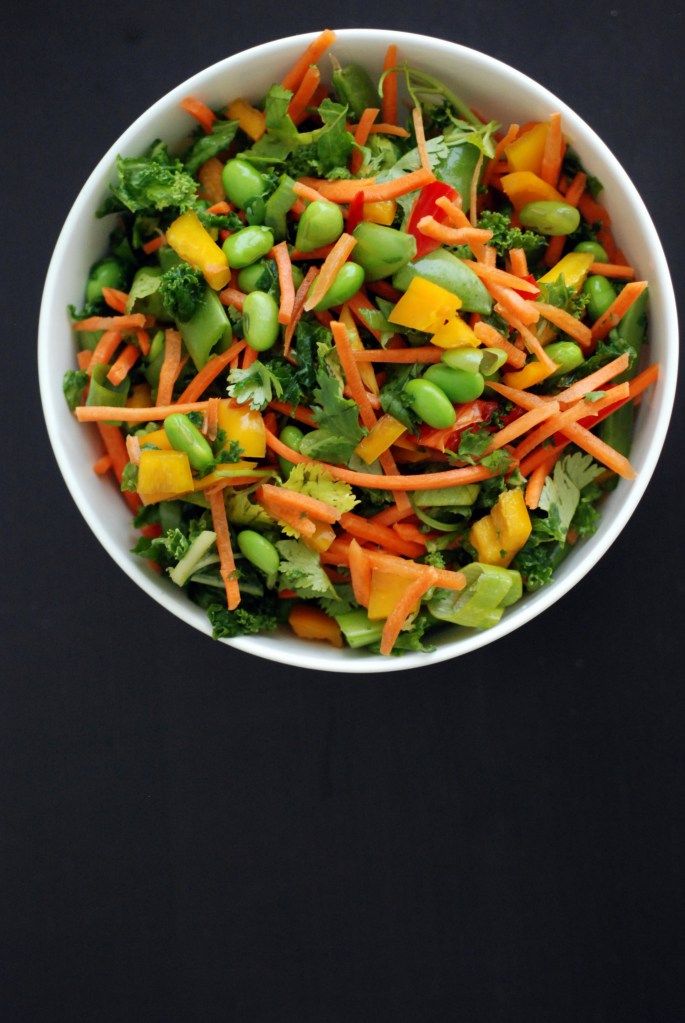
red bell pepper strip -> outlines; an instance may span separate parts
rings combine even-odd
[[[363,190],[359,190],[349,205],[346,220],[346,230],[348,234],[352,234],[357,225],[363,220],[364,194]]]
[[[633,400],[630,396],[612,404],[605,408],[595,416],[587,416],[578,421],[578,425],[588,429],[592,429],[628,402]],[[554,436],[554,446],[564,443],[567,439],[563,432],[557,432]]]
[[[514,287],[513,290],[524,299],[535,300],[538,298],[541,293],[541,289],[537,286],[537,282],[535,278],[532,274],[529,274],[521,280],[525,280],[536,287],[536,292],[534,293],[527,291],[520,291]]]
[[[431,216],[439,223],[444,223],[447,217],[447,213],[436,204],[436,200],[445,195],[452,203],[457,197],[458,193],[452,186],[440,181],[436,181],[424,186],[419,192],[412,207],[407,228],[407,232],[416,238],[416,260],[439,247],[441,243],[434,239],[428,237],[418,229],[418,223],[424,217]]]
[[[486,422],[499,406],[496,402],[478,399],[455,407],[457,415],[455,422],[452,426],[442,429],[436,429],[426,426],[422,426],[419,433],[418,441],[421,446],[433,448],[443,452],[447,450],[456,450],[463,431],[470,427]]]

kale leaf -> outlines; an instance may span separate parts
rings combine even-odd
[[[164,149],[147,157],[116,157],[117,183],[111,186],[112,197],[104,202],[97,212],[98,217],[124,209],[134,213],[146,211],[151,212],[174,208],[184,211],[193,207],[196,201],[197,184],[184,168],[181,161],[170,158]]]
[[[219,153],[228,148],[236,133],[238,125],[237,121],[218,120],[212,126],[211,133],[201,135],[194,143],[185,156],[184,161],[185,168],[188,174],[195,175],[202,164]]]
[[[89,378],[87,372],[80,370],[73,370],[71,369],[66,371],[63,378],[62,387],[65,398],[70,409],[73,412],[75,408],[82,403],[83,392],[88,383]]]
[[[229,611],[225,606],[214,603],[207,608],[207,614],[213,629],[213,635],[214,639],[232,638],[242,635],[249,635],[272,631],[277,628],[278,622],[275,616],[269,612],[253,611],[240,607],[233,611]]]
[[[478,219],[478,227],[493,231],[493,238],[488,244],[495,248],[499,256],[503,256],[512,248],[522,248],[528,258],[534,258],[547,244],[545,237],[536,232],[527,230],[523,231],[517,227],[512,227],[510,218],[506,213],[485,210]]]
[[[201,302],[205,291],[204,279],[201,272],[183,261],[166,270],[159,281],[159,291],[165,311],[174,319],[185,323],[190,320]]]

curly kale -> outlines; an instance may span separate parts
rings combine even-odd
[[[181,322],[186,322],[191,319],[202,299],[205,287],[201,272],[186,263],[182,262],[173,266],[162,275],[159,286],[159,292],[166,312],[173,318]]]

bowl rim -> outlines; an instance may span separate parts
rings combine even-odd
[[[675,297],[666,258],[655,225],[632,180],[607,145],[576,112],[544,86],[507,63],[475,49],[438,37],[392,29],[346,28],[334,30],[341,44],[364,39],[386,46],[393,41],[406,48],[418,43],[471,61],[511,77],[551,108],[562,112],[566,123],[613,162],[615,174],[634,205],[644,235],[649,238],[654,280],[658,278],[661,290],[660,301],[666,326],[665,346],[674,361],[673,372],[659,378],[660,397],[654,428],[638,477],[632,481],[620,509],[606,524],[599,541],[591,552],[579,555],[563,579],[554,579],[517,608],[512,608],[496,626],[484,631],[461,634],[430,653],[412,652],[390,658],[349,651],[334,659],[329,650],[322,654],[320,645],[301,640],[301,646],[271,650],[268,641],[279,637],[244,636],[221,641],[226,645],[271,661],[314,670],[352,674],[398,671],[431,666],[466,654],[494,642],[532,620],[571,590],[597,563],[621,533],[636,508],[652,476],[663,447],[675,399],[678,353],[678,326]],[[55,305],[59,271],[71,238],[96,187],[100,190],[103,173],[110,175],[116,153],[125,152],[129,141],[147,121],[151,121],[215,75],[253,59],[275,57],[281,49],[304,47],[320,33],[313,31],[267,41],[231,55],[199,71],[164,94],[137,117],[113,143],[91,171],[70,208],[56,242],[46,276],[40,308],[37,356],[40,396],[49,439],[63,479],[83,518],[112,559],[142,590],[186,624],[211,636],[210,623],[190,614],[202,610],[187,599],[188,614],[171,604],[165,591],[131,555],[120,561],[102,520],[93,512],[58,428],[57,390],[44,356],[50,335],[50,309]]]

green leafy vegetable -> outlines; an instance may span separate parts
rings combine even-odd
[[[416,433],[420,424],[420,420],[404,397],[404,388],[407,382],[421,375],[425,367],[417,364],[401,368],[394,371],[380,391],[380,402],[384,412],[391,415],[403,424],[411,433]]]
[[[358,503],[351,486],[346,482],[334,480],[321,466],[302,463],[295,466],[284,484],[284,488],[307,495],[322,501],[330,505],[342,514],[351,511]]]
[[[539,507],[549,513],[544,525],[552,538],[561,542],[565,539],[580,500],[581,491],[603,471],[592,459],[589,455],[578,452],[564,457],[555,464],[552,477],[547,476],[539,501]]]
[[[190,320],[201,302],[205,291],[205,284],[201,272],[183,261],[166,270],[159,280],[159,290],[165,310],[172,318],[185,323]]]
[[[62,385],[63,392],[69,408],[73,412],[75,408],[82,403],[83,392],[88,383],[89,379],[88,375],[85,371],[77,370],[67,370],[64,375]]]
[[[536,232],[528,230],[523,231],[517,227],[512,227],[510,218],[506,213],[485,210],[478,219],[478,227],[493,231],[493,238],[488,244],[496,249],[499,256],[504,256],[512,248],[522,248],[528,258],[534,259],[547,244],[546,238]]]
[[[300,449],[302,454],[325,461],[348,462],[356,446],[366,433],[359,424],[359,411],[354,401],[343,397],[341,383],[322,368],[317,373],[318,386],[313,393],[316,404],[313,408],[314,419],[320,427],[304,436]]]
[[[117,183],[111,186],[112,195],[117,202],[106,201],[98,211],[98,217],[122,209],[135,213],[146,211],[152,212],[173,208],[184,211],[194,207],[198,185],[184,168],[181,162],[171,158],[167,156],[137,157],[116,157]]]
[[[216,603],[211,605],[206,609],[213,631],[214,639],[232,638],[242,635],[249,635],[272,631],[277,628],[278,622],[275,616],[268,612],[264,613],[257,610],[253,611],[240,607],[233,611],[229,611],[226,607]]]
[[[195,175],[202,164],[219,153],[228,148],[236,133],[238,125],[237,121],[217,120],[212,126],[211,133],[200,135],[185,156],[184,161],[185,168],[188,174]]]
[[[276,546],[282,558],[279,569],[281,588],[294,590],[303,598],[316,598],[325,596],[335,599],[336,592],[321,564],[317,553],[309,549],[299,540],[290,539],[278,541]]]
[[[228,394],[240,404],[250,403],[251,409],[260,410],[265,408],[273,398],[274,393],[278,399],[282,394],[282,387],[279,379],[270,370],[266,365],[257,360],[246,370],[236,369],[230,373],[229,378]]]
[[[122,477],[120,483],[120,488],[122,492],[137,492],[138,476],[138,466],[130,462],[125,465],[125,466],[122,472]]]

